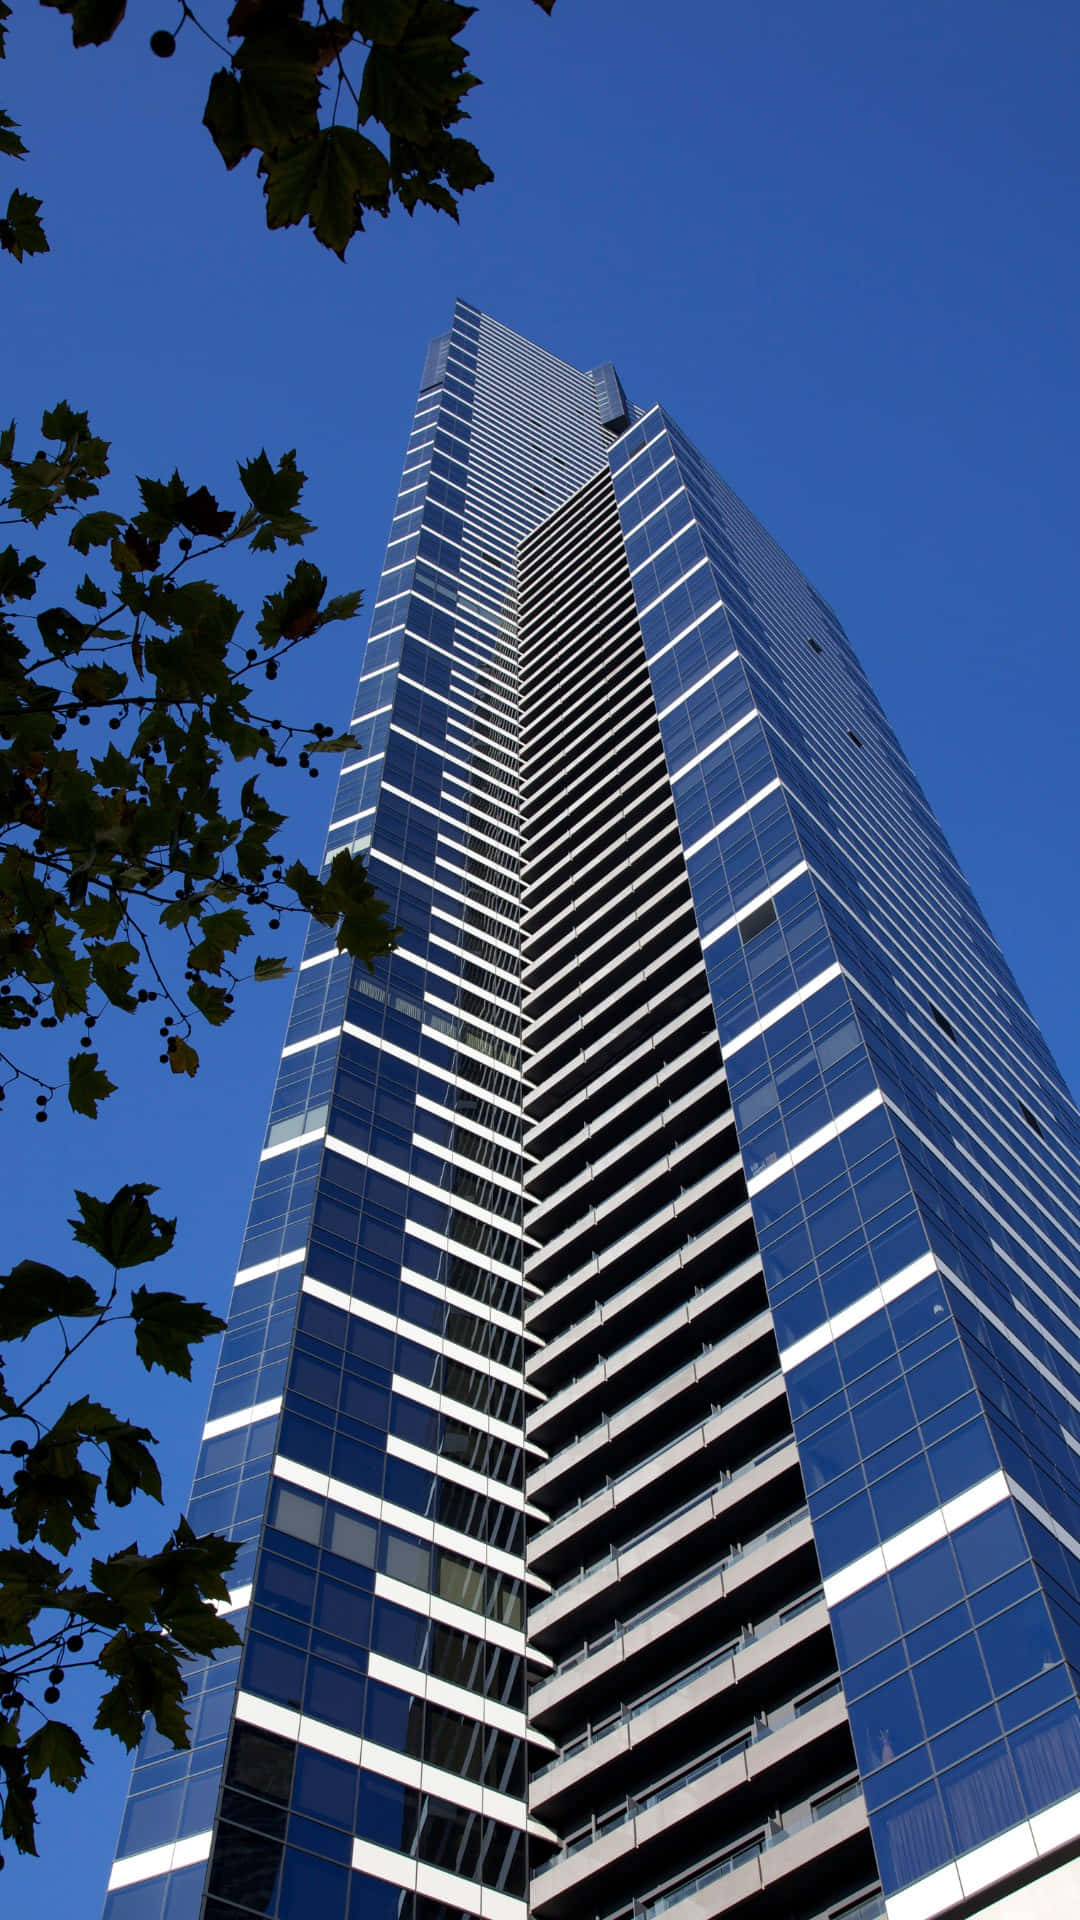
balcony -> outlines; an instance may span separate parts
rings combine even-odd
[[[783,1421],[786,1431],[750,1456],[757,1420],[745,1431],[743,1414],[757,1414],[762,1398],[774,1413],[783,1406],[778,1394],[779,1372],[772,1368],[733,1397],[659,1445],[535,1534],[528,1547],[530,1565],[561,1592],[625,1549],[613,1548],[572,1573],[570,1566],[599,1534],[636,1527],[633,1538],[637,1542],[698,1501],[706,1491],[719,1493],[739,1484],[746,1475],[795,1444],[787,1420]],[[790,1466],[798,1468],[797,1453],[790,1451]]]
[[[761,1867],[769,1850],[803,1841],[785,1862],[789,1872],[829,1847],[825,1824],[836,1820],[845,1839],[867,1831],[866,1809],[852,1761],[845,1706],[838,1693],[803,1716],[776,1728],[756,1724],[735,1741],[607,1817],[558,1852],[532,1875],[529,1900],[534,1912],[554,1916],[579,1912],[585,1899],[593,1911],[646,1881],[677,1872],[678,1880],[616,1911],[645,1916],[669,1910],[753,1860]],[[694,1852],[717,1834],[727,1828],[730,1837],[703,1867],[694,1862]],[[693,1862],[688,1873],[684,1864],[688,1851]]]
[[[617,1313],[607,1315],[608,1302],[577,1324],[556,1347],[531,1355],[526,1377],[531,1388],[549,1387],[548,1399],[530,1415],[528,1434],[553,1454],[558,1447],[573,1444],[604,1421],[619,1419],[628,1407],[655,1395],[658,1409],[670,1375],[694,1361],[697,1380],[722,1368],[731,1342],[744,1342],[747,1327],[755,1328],[750,1341],[774,1339],[758,1256],[752,1253],[704,1287],[692,1283],[706,1262],[672,1257],[656,1263],[631,1289],[620,1290]],[[715,1255],[725,1238],[726,1223],[694,1244],[695,1257],[701,1247]],[[657,1319],[659,1302],[674,1295],[677,1303]],[[651,1408],[638,1403],[638,1414],[646,1415]]]
[[[788,1605],[820,1577],[808,1512],[804,1507],[764,1530],[759,1536],[701,1564],[687,1577],[582,1640],[565,1653],[556,1650],[551,1670],[538,1683],[529,1701],[532,1722],[556,1738],[559,1731],[616,1710],[628,1689],[645,1686],[660,1663],[673,1661],[674,1636],[678,1636],[676,1659],[711,1654],[720,1638],[724,1643],[742,1633],[744,1622]]]

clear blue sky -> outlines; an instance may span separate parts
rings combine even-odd
[[[301,233],[267,235],[251,166],[227,177],[199,124],[208,63],[190,27],[169,65],[146,54],[147,35],[174,17],[169,0],[135,0],[115,46],[74,56],[61,18],[23,1],[0,91],[33,151],[18,181],[44,197],[53,253],[20,268],[0,263],[7,394],[0,413],[26,419],[60,395],[89,410],[124,468],[227,485],[233,457],[296,446],[309,473],[322,562],[339,586],[375,581],[425,340],[443,327],[458,293],[580,366],[612,357],[637,401],[662,400],[839,611],[1071,1084],[1080,1082],[1076,995],[1076,449],[1080,439],[1076,334],[1079,12],[1057,0],[762,1],[751,9],[709,0],[560,0],[550,22],[526,0],[484,0],[467,36],[486,86],[474,95],[474,134],[498,181],[466,204],[460,229],[434,215],[375,224],[342,266]],[[170,1283],[222,1304],[234,1263],[289,993],[281,987],[256,990],[234,1026],[208,1043],[197,1083],[165,1086],[150,1030],[104,1120],[12,1128],[5,1161],[10,1253],[69,1261],[65,1197],[75,1183],[105,1193],[128,1177],[157,1179],[182,1231]],[[128,1763],[102,1744],[91,1787],[47,1804],[40,1864],[9,1865],[3,1892],[15,1910],[96,1916],[119,1819]],[[162,1436],[171,1513],[184,1501],[207,1384],[167,1392],[104,1365],[94,1385]],[[340,631],[283,694],[304,717],[345,720],[363,633]],[[326,781],[297,788],[297,846],[313,858],[329,801]]]

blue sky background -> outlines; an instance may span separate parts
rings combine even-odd
[[[69,397],[112,440],[118,472],[181,472],[228,491],[235,457],[295,446],[308,473],[319,557],[336,587],[375,582],[424,347],[459,293],[579,366],[612,357],[637,402],[662,401],[839,611],[1071,1084],[1080,1083],[1080,1028],[1076,1019],[1077,513],[1077,95],[1080,13],[1058,0],[889,0],[763,0],[752,10],[708,1],[560,0],[550,22],[526,0],[484,0],[466,36],[486,85],[474,95],[473,132],[498,181],[466,203],[460,229],[433,214],[376,223],[341,266],[302,232],[267,235],[252,166],[227,176],[198,121],[215,56],[189,25],[170,64],[145,52],[150,30],[172,24],[170,0],[135,0],[115,45],[74,55],[62,19],[22,1],[0,90],[33,152],[11,180],[43,196],[53,253],[21,268],[2,262],[3,419]],[[253,988],[232,1027],[208,1038],[198,1081],[166,1085],[153,1023],[102,1048],[126,1075],[102,1122],[5,1123],[6,1254],[75,1262],[64,1222],[73,1185],[106,1194],[130,1177],[159,1181],[163,1208],[182,1217],[177,1254],[152,1279],[223,1305],[239,1242],[290,991]],[[77,1798],[46,1797],[39,1863],[9,1861],[4,1890],[12,1911],[97,1915],[129,1769],[110,1741]],[[94,1364],[93,1389],[161,1436],[170,1523],[184,1501],[207,1390],[207,1364],[191,1389],[134,1376],[120,1343]],[[277,712],[345,721],[364,628],[327,635],[274,694]],[[297,852],[316,857],[330,796],[328,781],[285,783]]]

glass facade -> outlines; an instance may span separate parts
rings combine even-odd
[[[241,1543],[232,1599],[244,1649],[191,1673],[192,1751],[175,1756],[151,1733],[136,1758],[105,1920],[243,1920],[243,1916],[512,1920],[751,1909],[765,1920],[918,1920],[1010,1892],[1080,1848],[1080,1216],[1077,1112],[834,614],[661,409],[632,408],[610,363],[579,373],[461,302],[428,353],[403,471],[326,846],[361,850],[403,936],[392,959],[371,976],[313,928],[303,955],[189,1513]]]

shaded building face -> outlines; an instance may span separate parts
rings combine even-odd
[[[138,1756],[108,1896],[106,1920],[369,1920],[645,1920],[738,1913],[766,1920],[924,1920],[952,1911],[1019,1920],[1080,1905],[1080,1343],[1080,1207],[1076,1110],[834,614],[662,410],[634,408],[610,365],[582,374],[461,303],[427,357],[326,848],[361,850],[402,934],[393,959],[370,975],[313,928],[301,967],[189,1512],[241,1542],[233,1601],[243,1652],[192,1671],[190,1754],[147,1736]]]

